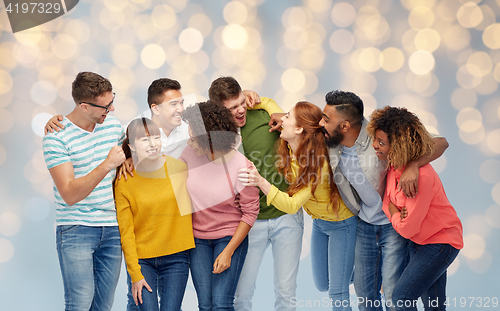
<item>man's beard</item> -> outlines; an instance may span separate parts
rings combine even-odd
[[[327,134],[327,137],[325,137],[325,142],[326,140],[327,147],[331,148],[335,148],[336,147],[343,141],[344,137],[343,133],[341,133],[340,128],[340,123],[337,128],[331,133],[333,134],[328,133],[328,132],[324,127],[323,129],[326,134]]]

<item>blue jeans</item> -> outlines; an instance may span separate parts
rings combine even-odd
[[[234,306],[236,311],[248,311],[252,310],[252,300],[256,286],[258,271],[267,248],[271,243],[272,247],[274,270],[275,311],[292,311],[296,309],[291,303],[290,298],[295,297],[297,284],[296,282],[302,246],[302,241],[304,222],[302,208],[294,215],[286,214],[273,219],[263,220],[256,220],[248,235],[249,243],[249,249],[237,288]]]
[[[410,241],[409,246],[410,260],[399,280],[393,293],[393,300],[396,305],[396,310],[417,310],[416,303],[419,297],[421,297],[425,310],[445,310],[446,290],[446,271],[450,264],[454,261],[460,251],[448,244],[434,244],[420,245]]]
[[[396,284],[403,271],[407,261],[408,245],[408,241],[396,232],[391,223],[384,225],[373,225],[365,222],[359,218],[358,222],[355,255],[354,284],[360,311],[371,310],[383,311],[383,305],[381,301],[381,287],[383,284],[384,295],[386,303],[386,309],[393,311],[395,310],[392,300],[392,294]]]
[[[233,236],[227,236],[219,239],[199,239],[195,238],[195,243],[196,247],[190,251],[190,265],[193,283],[195,287],[198,299],[198,306],[200,311],[234,310],[234,296],[238,282],[248,249],[248,238],[246,237],[234,252],[231,258],[231,264],[228,269],[219,274],[212,273],[215,260],[228,244]]]
[[[143,286],[142,293],[143,303],[138,305],[140,311],[179,311],[181,306],[188,278],[189,272],[189,251],[184,251],[178,253],[154,258],[144,259],[139,259],[139,263],[141,267],[141,272],[152,290],[151,293]],[[160,299],[160,304],[158,301],[158,295]]]
[[[122,255],[119,230],[117,226],[109,226],[95,227],[80,225],[61,225],[56,227],[56,241],[59,260],[64,286],[65,310],[69,311],[78,310],[111,310],[114,299],[114,295],[120,272]]]
[[[313,224],[311,240],[311,257],[313,277],[317,289],[323,292],[328,291],[330,300],[333,310],[351,310],[350,302],[349,287],[353,271],[355,246],[356,242],[356,230],[358,221],[357,217],[354,216],[342,221],[328,221],[320,219],[314,219]]]
[[[139,310],[137,305],[135,303],[134,298],[133,300],[132,289],[131,277],[127,270],[127,289],[128,287],[127,296],[127,307],[126,311],[137,311]]]

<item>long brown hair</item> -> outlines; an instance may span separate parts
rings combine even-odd
[[[321,179],[323,164],[327,163],[329,177],[330,201],[333,212],[337,213],[338,209],[338,190],[334,181],[332,171],[329,162],[329,153],[326,145],[324,132],[319,123],[323,116],[321,109],[313,104],[303,101],[297,103],[294,107],[296,126],[303,128],[302,134],[297,150],[293,153],[299,165],[299,170],[296,178],[294,180],[291,168],[291,157],[288,143],[282,139],[279,140],[278,153],[280,159],[277,166],[279,172],[283,175],[290,184],[287,191],[290,196],[296,193],[303,188],[310,186],[313,198],[317,200],[314,194]]]

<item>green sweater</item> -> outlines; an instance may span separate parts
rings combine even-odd
[[[261,176],[267,179],[271,184],[276,186],[280,191],[286,191],[288,185],[284,177],[278,172],[275,164],[278,158],[277,153],[276,141],[279,139],[280,133],[276,131],[271,133],[269,131],[270,127],[268,125],[270,118],[269,114],[264,110],[247,110],[246,123],[241,129],[244,154],[248,159],[254,163]],[[257,219],[272,219],[284,215],[285,213],[277,209],[272,205],[267,205],[266,196],[260,190],[260,211]]]

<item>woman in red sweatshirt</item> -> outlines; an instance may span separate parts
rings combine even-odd
[[[392,296],[392,300],[397,310],[417,310],[417,300],[421,298],[426,310],[445,310],[446,270],[454,260],[463,246],[463,236],[461,222],[455,210],[446,197],[442,184],[437,174],[429,163],[419,168],[418,194],[412,198],[407,198],[398,187],[402,171],[409,162],[423,156],[432,154],[435,146],[434,141],[421,122],[415,115],[404,108],[386,107],[373,112],[367,130],[373,139],[373,146],[380,160],[388,160],[389,169],[387,177],[385,194],[383,200],[383,209],[396,231],[402,236],[410,240],[409,247],[409,262],[396,285]]]

